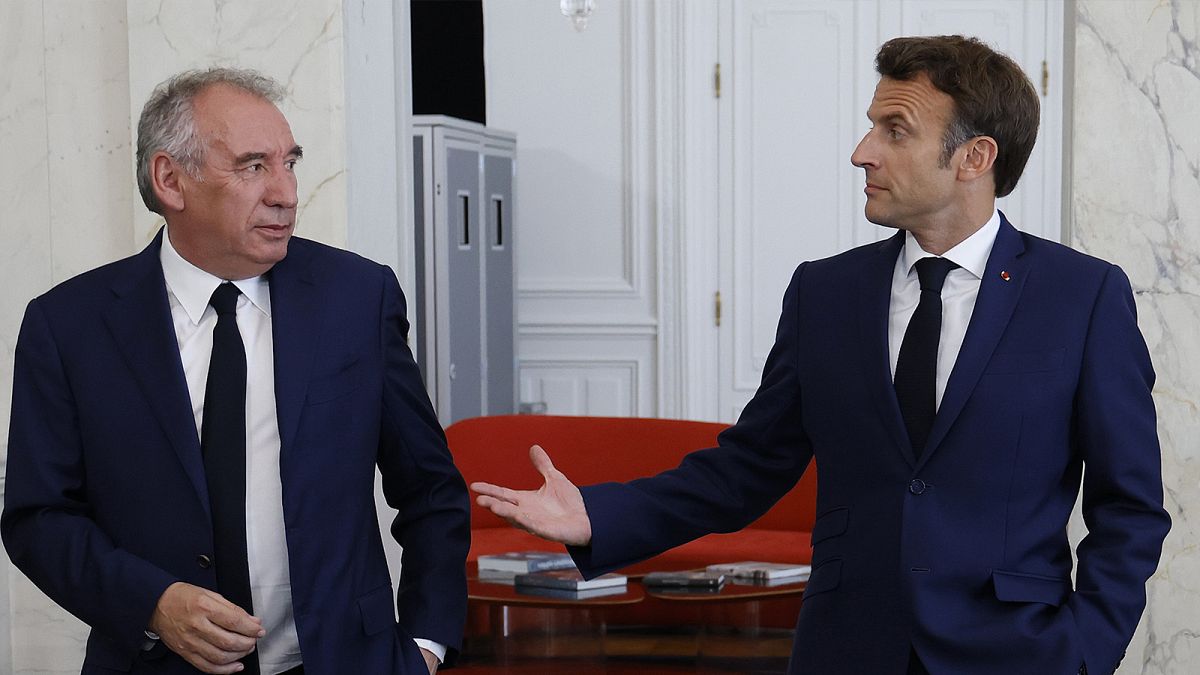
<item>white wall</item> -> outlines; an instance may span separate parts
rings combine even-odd
[[[517,133],[517,227],[521,228],[518,258],[518,336],[519,390],[521,401],[545,401],[551,414],[654,415],[657,409],[657,308],[654,155],[652,3],[617,0],[600,4],[584,32],[576,33],[554,4],[538,0],[484,2],[487,125]]]

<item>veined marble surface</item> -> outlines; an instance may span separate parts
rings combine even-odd
[[[1072,191],[1073,246],[1121,265],[1129,275],[1135,291],[1141,325],[1158,377],[1154,392],[1158,410],[1166,505],[1174,521],[1158,571],[1148,585],[1148,608],[1118,673],[1177,675],[1200,673],[1200,552],[1196,520],[1190,511],[1200,506],[1200,310],[1200,116],[1200,4],[1194,0],[1078,0],[1076,23]]]
[[[342,9],[341,0],[281,0],[277,2],[228,2],[224,0],[199,1],[128,2],[129,84],[129,113],[133,126],[152,87],[168,77],[184,70],[218,65],[253,68],[281,82],[289,95],[280,107],[290,123],[297,142],[305,148],[305,156],[298,168],[300,204],[296,234],[338,246],[346,246],[346,174]],[[139,247],[150,241],[162,219],[140,207],[137,211],[136,242]]]

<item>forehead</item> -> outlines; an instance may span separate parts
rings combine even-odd
[[[195,119],[199,132],[214,145],[223,144],[236,153],[251,151],[258,152],[288,152],[295,145],[289,124],[283,115],[273,103],[256,95],[228,85],[216,84],[206,88],[196,95],[193,103]]]
[[[891,117],[899,117],[915,124],[928,124],[943,125],[949,119],[954,106],[953,100],[950,96],[933,85],[926,74],[922,73],[908,80],[899,80],[883,76],[877,86],[873,99],[867,114],[870,119],[877,121]]]

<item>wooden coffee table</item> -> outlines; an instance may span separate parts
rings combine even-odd
[[[592,596],[584,594],[577,598],[551,597],[525,592],[511,585],[480,580],[474,562],[468,565],[468,601],[470,605],[486,607],[486,613],[472,612],[471,619],[474,623],[468,627],[468,638],[464,648],[465,661],[479,660],[500,665],[528,659],[582,659],[588,661],[603,661],[606,655],[607,620],[605,608],[638,603],[646,597],[640,584],[631,581],[621,593]]]
[[[523,593],[511,585],[480,581],[473,562],[468,569],[468,598],[471,605],[486,611],[472,611],[462,662],[468,670],[496,668],[494,672],[519,673],[554,662],[575,672],[652,672],[651,666],[669,671],[679,669],[708,673],[784,672],[791,649],[793,630],[765,628],[759,619],[764,605],[773,601],[803,594],[805,582],[767,586],[728,582],[719,592],[694,592],[648,589],[640,583],[640,576],[631,576],[624,593],[579,599],[550,598]],[[658,627],[608,625],[607,610],[617,606],[641,603],[685,603],[691,617],[686,626]]]

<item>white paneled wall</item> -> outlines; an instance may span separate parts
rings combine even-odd
[[[484,2],[488,125],[516,132],[518,139],[518,206],[521,248],[518,254],[518,340],[519,390],[523,402],[544,402],[550,414],[655,415],[657,362],[656,212],[654,206],[653,3],[620,1],[602,3],[582,34],[573,30],[554,4],[538,0]]]

